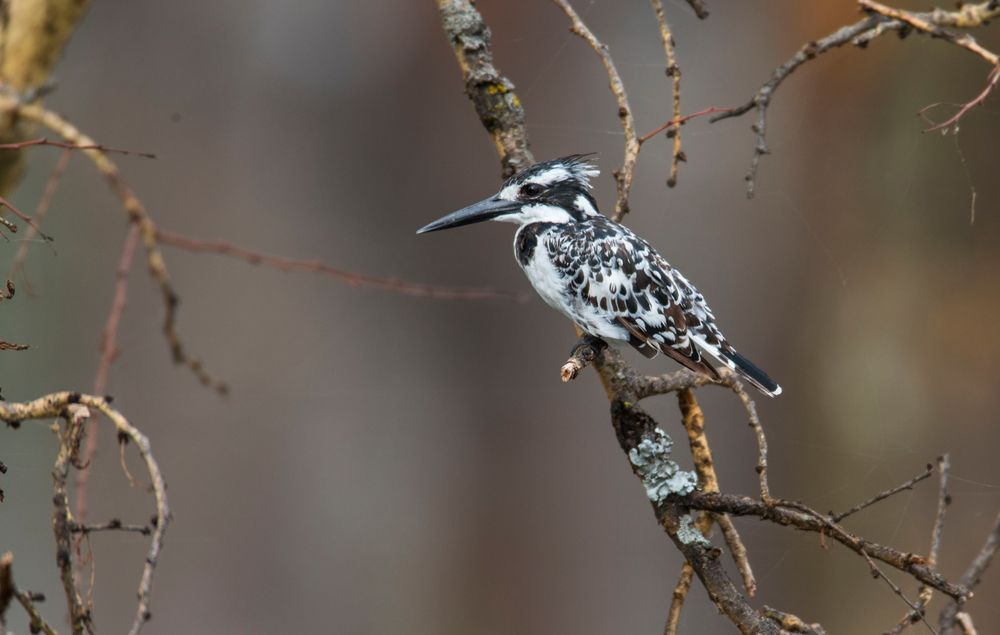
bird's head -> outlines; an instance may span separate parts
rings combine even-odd
[[[419,229],[418,234],[431,232],[489,220],[517,223],[521,225],[535,222],[568,223],[578,222],[589,216],[598,214],[596,203],[590,192],[590,178],[598,175],[600,170],[583,155],[573,155],[533,165],[509,178],[496,195],[447,215]]]

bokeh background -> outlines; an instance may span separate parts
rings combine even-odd
[[[568,323],[540,302],[427,300],[170,249],[167,262],[182,297],[179,326],[191,352],[233,388],[223,400],[171,363],[160,329],[163,308],[142,266],[135,266],[110,389],[120,407],[148,435],[167,479],[174,516],[155,581],[150,633],[657,633],[662,629],[681,558],[663,534],[612,435],[605,398],[592,372],[565,386],[557,372],[574,340]],[[1000,185],[993,172],[1000,124],[995,98],[963,120],[959,135],[925,134],[915,112],[931,102],[963,102],[982,89],[987,70],[980,59],[937,40],[889,36],[864,50],[842,49],[808,64],[781,88],[770,111],[770,145],[752,201],[743,188],[753,142],[749,118],[684,126],[685,164],[676,189],[664,188],[671,147],[660,138],[642,149],[628,222],[704,290],[730,339],[785,386],[782,398],[757,402],[771,443],[771,485],[776,494],[838,511],[916,474],[943,452],[952,453],[954,498],[943,542],[941,571],[956,579],[977,551],[1000,507],[998,352]],[[493,224],[416,238],[417,227],[498,187],[499,162],[468,101],[433,2],[104,1],[96,2],[66,51],[49,104],[104,144],[157,153],[156,161],[122,158],[124,175],[163,228],[368,273],[438,284],[530,290],[510,255],[511,226]],[[75,157],[46,224],[56,244],[34,246],[18,296],[0,310],[3,339],[32,344],[30,351],[0,355],[4,397],[21,401],[56,389],[90,389],[126,223],[124,214],[86,159]],[[603,69],[550,2],[482,0],[477,4],[493,30],[497,66],[518,86],[537,158],[596,151],[603,167],[596,196],[609,209],[622,140]],[[713,1],[711,19],[699,22],[681,0],[666,4],[677,42],[685,111],[742,103],[795,48],[858,18],[854,2]],[[820,622],[832,633],[882,632],[904,614],[906,606],[847,549],[754,520],[740,521],[761,589],[756,600]],[[48,594],[47,618],[65,629],[50,528],[53,437],[44,425],[0,431],[6,501],[0,507],[0,549],[14,551],[17,582]],[[576,7],[615,56],[643,133],[669,118],[669,87],[654,19],[647,4],[580,0]],[[122,632],[130,622],[146,543],[140,536],[96,535],[95,621],[101,632]],[[700,393],[724,490],[754,493],[754,440],[732,395],[707,388]],[[937,497],[933,479],[851,519],[850,529],[906,550],[926,552]],[[146,492],[126,485],[113,435],[105,429],[94,470],[91,518],[144,521],[153,510]],[[981,633],[1000,632],[1000,573],[995,566],[969,606]],[[728,633],[732,629],[696,586],[684,611],[682,633]],[[33,209],[59,150],[36,148],[14,203]],[[660,397],[648,406],[669,433],[683,439],[674,401]],[[985,45],[1000,48],[1000,26],[976,34]],[[20,243],[12,235],[0,248],[5,267]],[[675,367],[631,357],[650,373]],[[27,632],[19,611],[12,610],[14,632]],[[913,581],[891,574],[913,597]]]

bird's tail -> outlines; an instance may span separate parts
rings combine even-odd
[[[731,364],[735,366],[734,370],[741,376],[763,393],[771,397],[777,396],[781,394],[782,388],[762,370],[745,357],[734,350],[722,353]]]

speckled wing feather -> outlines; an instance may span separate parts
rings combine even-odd
[[[601,216],[595,216],[567,231],[546,235],[545,244],[553,264],[568,280],[568,293],[579,298],[584,306],[594,309],[592,317],[584,309],[574,318],[587,331],[588,321],[600,316],[623,327],[629,343],[648,358],[662,352],[690,369],[719,377],[712,362],[732,367],[733,363],[723,355],[732,349],[714,324],[714,317],[701,294],[647,243],[628,229]]]

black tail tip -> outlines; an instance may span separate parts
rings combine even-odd
[[[735,351],[731,351],[726,355],[735,364],[740,375],[744,377],[759,390],[770,397],[776,397],[782,393],[782,388],[761,369],[745,357]]]

